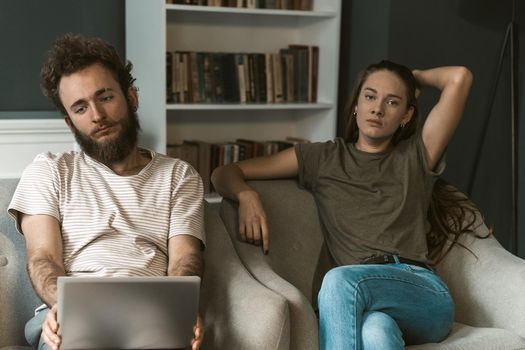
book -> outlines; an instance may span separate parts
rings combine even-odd
[[[262,103],[266,103],[267,99],[266,76],[266,67],[265,58],[266,60],[265,54],[261,53],[255,53],[254,56],[254,61],[255,67],[254,74],[255,98],[255,102]]]
[[[220,55],[221,63],[221,68],[222,72],[221,77],[222,78],[221,82],[222,86],[223,98],[224,102],[232,103],[236,103],[240,102],[239,85],[238,71],[237,67],[236,58],[235,54],[227,53]]]
[[[281,65],[281,58],[279,53],[272,54],[273,66],[272,74],[273,74],[274,101],[274,103],[280,103],[284,102],[283,95],[283,89]]]
[[[269,103],[273,103],[274,101],[274,94],[273,73],[273,63],[272,54],[266,52],[265,57],[265,66],[266,88],[266,102]]]
[[[211,183],[210,179],[211,175],[211,153],[212,145],[211,143],[199,140],[184,140],[183,144],[191,145],[195,146],[198,150],[197,163],[197,167],[196,169],[201,177],[203,182],[204,192],[206,193],[210,193],[211,187]]]
[[[167,103],[172,103],[173,101],[173,93],[172,62],[172,53],[170,52],[166,52],[166,99]]]
[[[190,94],[189,98],[190,102],[194,103],[198,103],[201,101],[200,92],[199,73],[198,60],[198,56],[197,52],[190,52],[189,55],[188,65],[189,69],[189,88]]]
[[[236,144],[237,143],[244,146],[245,148],[245,159],[257,157],[264,155],[264,144],[263,142],[247,139],[240,138],[236,140]]]
[[[166,52],[166,68],[167,72],[166,89],[166,103],[276,103],[298,103],[317,102],[318,69],[319,63],[319,47],[313,46],[291,44],[286,48],[282,48],[276,53],[234,53],[212,52],[186,52],[182,51]]]
[[[294,63],[294,94],[296,102],[309,102],[309,98],[308,93],[310,83],[309,82],[309,54],[310,48],[306,45],[289,45],[289,49],[290,49],[293,55]]]
[[[312,46],[312,57],[311,78],[311,97],[312,95],[310,102],[314,103],[317,102],[318,90],[318,80],[319,58],[319,47],[317,46]]]
[[[280,49],[281,61],[281,71],[283,91],[283,100],[286,102],[295,102],[295,98],[294,93],[295,89],[294,86],[294,60],[293,53],[291,49]]]
[[[239,88],[239,100],[242,104],[247,102],[246,86],[245,67],[244,56],[246,55],[240,54],[236,54],[235,57],[236,62],[237,66],[238,88]]]
[[[184,144],[167,144],[167,155],[173,158],[181,159],[189,164],[196,170],[198,169],[198,150],[197,146],[190,144],[182,143]]]

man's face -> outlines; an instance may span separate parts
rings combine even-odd
[[[113,164],[124,160],[136,146],[138,134],[140,128],[137,115],[133,111],[136,105],[137,97],[134,90],[128,91],[128,100],[111,72],[100,64],[94,64],[84,69],[62,78],[59,85],[59,94],[62,102],[68,114],[66,121],[83,151],[93,158],[107,165]]]

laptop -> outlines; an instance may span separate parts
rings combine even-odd
[[[194,335],[192,331],[197,319],[200,287],[200,278],[196,276],[170,276],[168,277],[58,277],[58,292],[57,290],[59,333],[62,338],[61,349],[174,349],[188,347]]]

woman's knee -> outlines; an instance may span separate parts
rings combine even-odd
[[[349,280],[349,275],[347,271],[347,267],[337,267],[327,272],[323,279],[320,290],[318,296],[318,301],[320,306],[327,301],[329,301],[332,303],[340,298],[344,298],[352,294],[348,292],[352,289],[352,284]]]
[[[363,315],[362,334],[363,350],[390,349],[404,349],[404,343],[401,331],[400,331],[399,327],[394,319],[388,315],[382,312],[368,312]]]

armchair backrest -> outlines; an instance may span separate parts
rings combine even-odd
[[[7,209],[17,184],[18,179],[1,179],[0,184],[0,311],[0,348],[8,346],[25,345],[24,330],[25,323],[33,316],[35,308],[42,303],[34,292],[26,271],[26,250],[24,237],[16,229],[13,220],[7,215]]]

